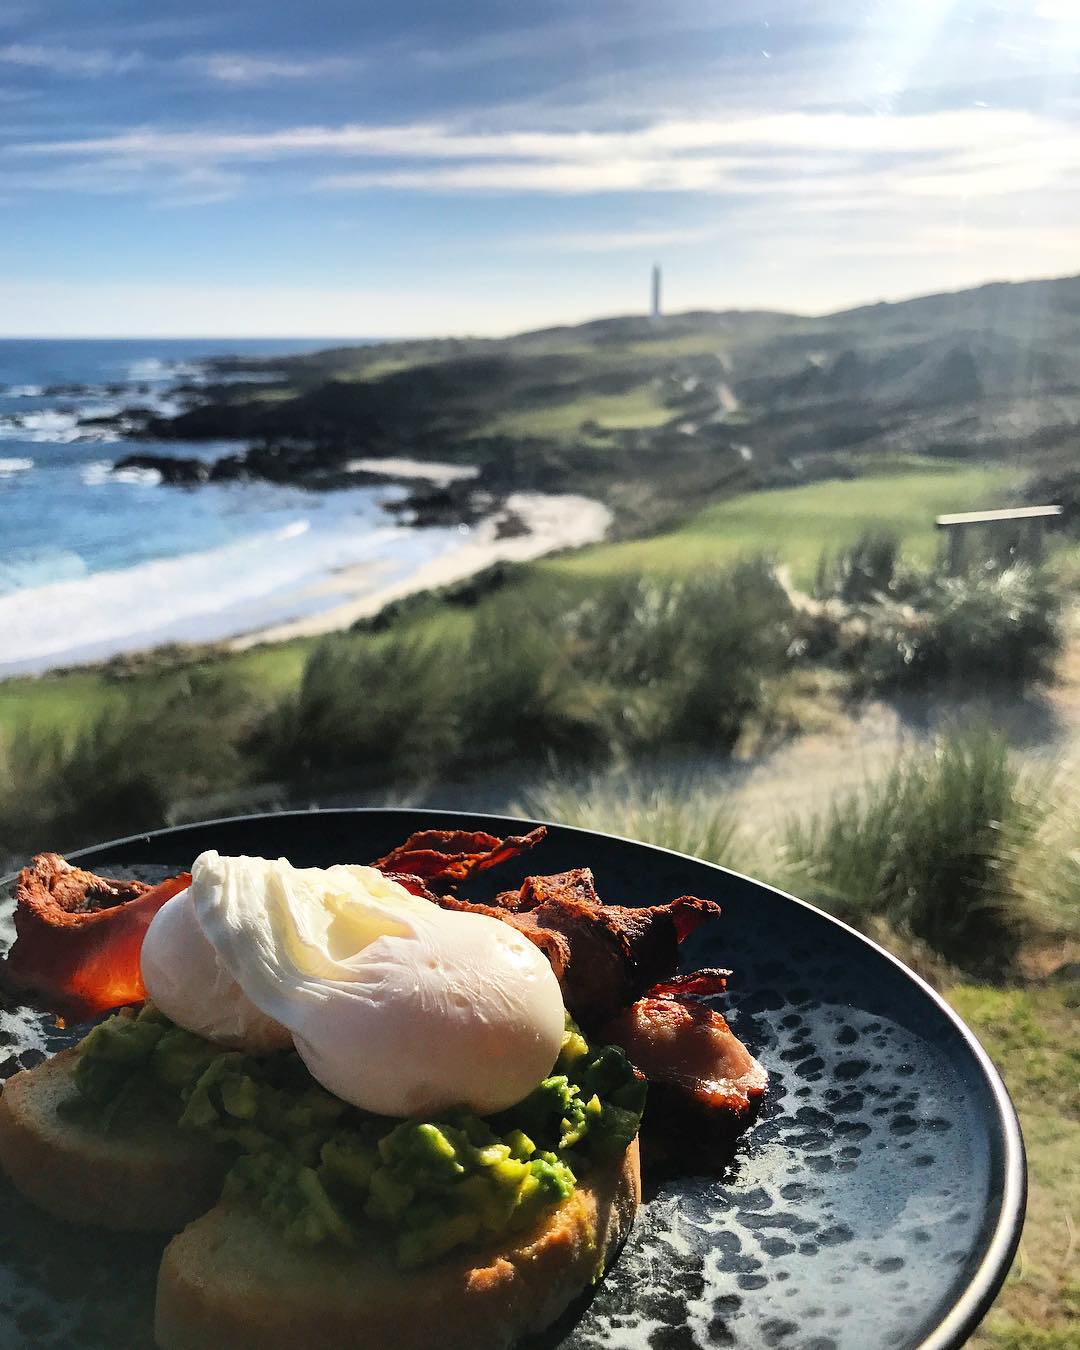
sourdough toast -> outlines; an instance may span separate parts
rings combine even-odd
[[[546,1327],[611,1264],[629,1230],[641,1196],[637,1140],[619,1159],[593,1170],[564,1202],[527,1231],[478,1250],[458,1250],[421,1270],[399,1271],[390,1252],[374,1243],[354,1250],[288,1247],[275,1227],[250,1206],[223,1201],[175,1237],[165,1250],[159,1275],[155,1331],[161,1350],[263,1350],[270,1344],[288,1345],[294,1350],[384,1350],[503,1350],[523,1335]]]
[[[166,1114],[150,1115],[107,1132],[83,1125],[63,1112],[64,1104],[77,1099],[74,1075],[79,1053],[71,1048],[36,1067],[14,1075],[5,1083],[0,1099],[0,1166],[23,1196],[60,1219],[118,1230],[174,1232],[208,1210],[219,1198],[229,1158],[219,1146],[182,1130]]]

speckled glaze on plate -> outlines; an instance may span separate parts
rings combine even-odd
[[[879,947],[811,907],[749,879],[664,850],[582,830],[554,826],[540,848],[467,888],[479,900],[531,874],[589,865],[605,901],[644,905],[690,893],[720,901],[724,915],[685,943],[684,969],[723,964],[733,970],[729,993],[717,1004],[771,1076],[762,1117],[719,1178],[693,1172],[693,1141],[686,1140],[688,1173],[674,1180],[651,1178],[644,1158],[645,1202],[617,1264],[595,1291],[531,1346],[584,1350],[689,1350],[693,1347],[781,1347],[785,1350],[941,1350],[962,1345],[1001,1284],[1020,1236],[1024,1209],[1025,1167],[1019,1127],[1005,1088],[972,1034],[932,991]],[[156,1265],[164,1243],[66,1227],[37,1214],[4,1184],[0,1188],[0,1346],[149,1347]],[[375,859],[417,829],[457,826],[516,834],[525,822],[452,813],[393,809],[293,813],[213,822],[117,841],[71,856],[93,869],[155,880],[188,865],[201,849],[287,857],[300,866]],[[36,1015],[9,1004],[0,1013],[4,1077],[70,1040]]]

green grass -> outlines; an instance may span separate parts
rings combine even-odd
[[[824,548],[838,550],[854,544],[862,534],[877,529],[895,534],[907,555],[927,562],[936,555],[935,515],[1011,501],[1016,472],[994,466],[815,483],[796,488],[750,493],[712,505],[678,529],[650,538],[595,546],[537,565],[548,572],[591,579],[616,573],[649,571],[676,574],[731,562],[742,557],[771,553],[790,565],[797,581],[809,586]]]
[[[936,547],[932,518],[947,509],[1007,500],[1013,479],[1011,471],[997,468],[965,468],[811,484],[800,488],[748,494],[711,506],[681,528],[645,539],[597,546],[522,568],[517,586],[524,608],[547,591],[552,580],[576,581],[585,589],[598,579],[645,571],[673,578],[769,551],[790,564],[799,583],[810,585],[825,542],[835,551],[855,542],[868,528],[884,527],[897,535],[905,551],[917,559],[933,557]],[[137,680],[116,680],[101,670],[78,671],[0,682],[0,734],[24,724],[68,733],[120,704],[132,682],[168,693],[176,673],[158,669],[152,657]],[[204,667],[241,679],[271,701],[296,688],[313,643],[308,639],[209,656]],[[398,631],[422,633],[436,645],[465,640],[472,630],[473,614],[465,609],[432,602],[409,613]],[[626,407],[628,398],[652,395],[645,389],[614,400]],[[584,404],[565,405],[582,411]]]
[[[615,362],[630,358],[655,357],[658,362],[686,356],[717,355],[731,347],[731,337],[717,331],[666,336],[659,334],[654,338],[598,345],[589,350],[595,358]]]
[[[67,731],[77,726],[87,717],[105,711],[120,701],[120,690],[97,671],[54,674],[38,678],[9,679],[0,684],[0,733],[7,733],[17,726],[29,724],[42,731]]]
[[[1029,1192],[1026,1224],[1017,1258],[1002,1292],[972,1344],[987,1350],[1070,1350],[1080,1342],[1080,1288],[1076,1260],[1076,1225],[1080,1217],[1080,1041],[1076,1035],[1080,988],[1075,982],[1015,989],[961,984],[945,994],[979,1037],[1006,1082],[1020,1118],[1028,1156]]]
[[[338,373],[336,379],[345,380],[376,381],[386,376],[399,373],[424,363],[422,358],[396,357],[387,357],[359,365],[354,370]]]
[[[620,394],[594,395],[563,403],[506,414],[494,420],[487,430],[493,434],[545,437],[556,437],[578,433],[583,423],[594,422],[604,428],[613,430],[640,427],[655,427],[671,420],[675,412],[659,403],[653,385],[644,385]]]
[[[25,677],[0,682],[0,736],[27,724],[42,732],[56,731],[65,736],[82,728],[96,717],[122,707],[135,686],[141,694],[165,698],[179,688],[192,671],[219,674],[250,686],[269,699],[279,697],[297,686],[306,660],[316,640],[300,639],[286,643],[271,644],[238,652],[216,652],[204,659],[186,661],[175,670],[151,656],[144,672],[123,678],[103,668],[52,673],[39,678]]]
[[[286,385],[255,389],[245,394],[245,402],[270,403],[283,402],[297,397],[299,392],[297,388]]]

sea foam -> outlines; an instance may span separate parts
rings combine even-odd
[[[325,587],[326,576],[348,565],[371,563],[373,582],[406,571],[450,545],[450,530],[409,531],[396,526],[370,527],[370,523],[346,517],[315,529],[304,517],[225,546],[184,556],[153,560],[129,568],[100,572],[0,594],[0,630],[5,638],[0,658],[0,675],[39,671],[61,664],[96,659],[166,641],[212,641],[320,610],[335,603],[335,595]]]

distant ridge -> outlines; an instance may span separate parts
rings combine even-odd
[[[813,315],[770,309],[687,310],[664,315],[661,331],[670,335],[672,331],[715,324],[772,321],[794,324],[812,324],[835,320],[923,313],[965,311],[972,316],[1035,304],[1080,316],[1080,273],[1060,277],[1015,281],[990,281],[974,287],[930,293],[894,301],[877,301]],[[554,338],[572,334],[609,334],[639,332],[644,336],[657,328],[643,313],[602,317],[574,325],[562,325],[523,331],[505,339],[489,339],[494,342]]]

